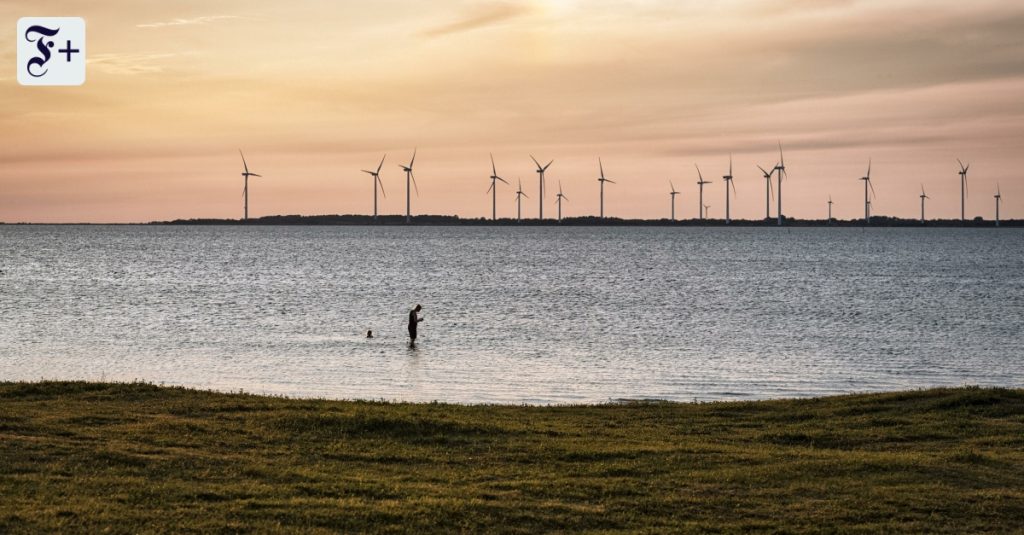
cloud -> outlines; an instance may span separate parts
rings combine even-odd
[[[198,25],[202,25],[221,20],[236,19],[240,17],[229,15],[213,15],[211,16],[203,16],[187,19],[179,18],[168,21],[138,24],[135,26],[139,28],[158,28],[174,26]]]
[[[525,15],[532,11],[528,6],[521,4],[504,3],[495,4],[463,14],[458,20],[453,21],[427,29],[421,33],[427,37],[440,37],[475,30],[502,22],[506,20]]]
[[[180,55],[173,53],[151,54],[94,54],[86,62],[91,65],[95,65],[101,70],[109,74],[128,75],[158,73],[163,71],[163,67],[157,64],[157,60],[171,58]]]

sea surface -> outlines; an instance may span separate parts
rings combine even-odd
[[[531,404],[596,403],[628,399],[707,400],[799,397],[964,384],[1024,387],[1024,229],[477,227],[303,227],[13,226],[0,226],[0,380],[66,379],[138,381],[221,390],[324,398]],[[419,302],[424,306],[418,348],[408,348],[406,326],[409,309]]]

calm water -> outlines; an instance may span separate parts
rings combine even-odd
[[[542,403],[601,402],[624,397],[682,400],[773,398],[967,384],[1023,386],[1024,374],[1024,231],[1017,229],[531,228],[198,227],[4,227],[0,230],[0,380],[71,379],[141,380],[216,389],[305,396],[424,401]],[[418,350],[407,349],[405,326],[408,309],[417,302],[425,306]]]

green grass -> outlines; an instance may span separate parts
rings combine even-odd
[[[146,384],[0,383],[0,533],[39,532],[369,532],[490,532],[533,533],[554,531],[621,532],[1020,532],[1024,515],[1024,390],[965,388],[804,400],[695,404],[646,403],[571,407],[470,406],[297,400],[213,393]]]

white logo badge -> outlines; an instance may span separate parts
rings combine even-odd
[[[85,82],[86,48],[85,20],[77,17],[24,17],[18,20],[17,29],[17,77],[20,85],[63,86],[81,85]]]

